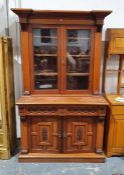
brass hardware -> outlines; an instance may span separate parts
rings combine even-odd
[[[57,138],[62,138],[62,133],[59,131],[57,135],[59,137]]]
[[[30,91],[24,91],[24,95],[30,95]]]
[[[65,133],[63,133],[63,138],[66,138],[67,136],[67,134]]]
[[[27,118],[26,116],[21,116],[21,118],[20,118],[22,122],[26,122]]]

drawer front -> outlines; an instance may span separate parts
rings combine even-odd
[[[112,115],[113,119],[114,119],[117,120],[115,119],[120,120],[124,120],[124,113],[123,115],[119,115],[115,114],[117,115]]]
[[[105,116],[106,114],[106,106],[95,106],[73,105],[55,105],[39,105],[33,106],[29,105],[27,106],[19,106],[19,110],[20,116],[76,116]]]
[[[124,106],[112,106],[112,114],[115,115],[115,114],[119,114],[123,115],[124,113]]]

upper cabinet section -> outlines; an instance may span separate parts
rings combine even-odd
[[[101,47],[101,31],[103,23],[104,17],[111,13],[111,11],[45,11],[26,9],[11,9],[20,17],[21,28],[22,50],[23,71],[24,89],[24,94],[28,95],[31,94],[99,94],[99,85],[100,69]]]

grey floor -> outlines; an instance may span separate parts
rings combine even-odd
[[[117,157],[107,158],[105,163],[63,163],[18,163],[18,155],[17,155],[8,160],[0,160],[0,175],[124,175],[124,157]]]

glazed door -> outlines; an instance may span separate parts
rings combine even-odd
[[[31,31],[29,32],[33,35],[30,38],[31,41],[30,42],[32,50],[31,58],[32,56],[31,63],[31,69],[32,69],[31,73],[32,79],[31,83],[32,91],[35,93],[58,93],[60,89],[60,74],[61,70],[60,61],[61,57],[60,52],[61,45],[60,40],[60,29],[54,26],[36,26],[30,29]]]
[[[92,27],[88,28],[82,27],[62,26],[35,26],[30,28],[31,37],[30,38],[30,47],[32,51],[30,60],[31,64],[31,85],[33,93],[62,93],[60,94],[68,93],[72,94],[89,93],[91,92],[92,84],[92,69],[93,65],[94,33],[94,28]]]
[[[78,117],[69,117],[65,119],[64,120],[64,131],[63,138],[64,136],[63,148],[63,152],[66,153],[76,153],[89,152],[93,152],[95,149],[95,144],[96,126],[95,119],[91,118]]]
[[[60,142],[61,144],[60,135],[61,137],[60,124],[60,120],[56,117],[32,117],[30,120],[30,135],[29,137],[31,141],[29,142],[31,143],[30,148],[30,152],[50,153],[59,153],[61,148]]]
[[[64,88],[66,93],[88,93],[91,91],[92,75],[93,55],[93,34],[94,30],[90,28],[76,27],[65,27],[65,57],[65,78],[64,82],[65,86]]]

